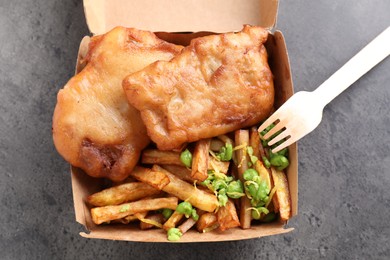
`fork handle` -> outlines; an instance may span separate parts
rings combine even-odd
[[[325,106],[367,72],[390,54],[390,26],[379,35],[359,52],[314,91],[313,92],[323,104]]]

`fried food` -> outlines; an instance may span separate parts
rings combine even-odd
[[[240,226],[240,222],[238,218],[237,212],[233,201],[230,198],[224,207],[220,207],[217,213],[217,217],[219,225],[220,231],[224,231],[228,229]]]
[[[203,181],[207,179],[208,175],[209,157],[210,139],[202,139],[204,140],[200,140],[196,143],[193,155],[191,177],[196,180],[201,181]]]
[[[81,72],[72,78],[58,94],[56,107],[53,118],[53,139],[57,150],[69,163],[84,170],[89,175],[95,177],[107,177],[114,181],[120,181],[126,178],[137,162],[141,151],[149,142],[145,127],[137,110],[128,104],[122,88],[122,81],[125,76],[141,69],[157,60],[169,60],[181,51],[182,47],[168,43],[159,39],[151,32],[118,27],[104,35],[92,37],[86,59],[87,65]]]
[[[136,166],[130,174],[130,176],[134,177],[136,179],[153,187],[156,189],[161,190],[167,185],[168,185],[170,181],[168,177],[164,173],[156,171],[152,171],[151,169],[138,166]]]
[[[204,233],[215,229],[219,227],[219,225],[217,217],[215,213],[210,213],[208,212],[204,214],[200,216],[200,217],[196,224],[196,227],[199,232]]]
[[[160,193],[159,190],[145,183],[139,182],[132,182],[130,183],[126,183],[115,186],[101,191],[91,195],[87,197],[88,203],[94,206],[118,205],[126,202],[138,200],[150,196],[155,195]]]
[[[272,167],[271,169],[273,181],[276,188],[277,189],[273,198],[274,204],[275,205],[276,205],[280,215],[280,220],[283,221],[287,221],[291,216],[291,201],[287,178],[284,172],[282,171],[276,170],[276,169]]]
[[[184,216],[185,215],[176,211],[175,210],[168,220],[164,223],[163,228],[163,229],[168,231],[170,228],[174,228],[180,222]]]
[[[250,199],[246,196],[240,197],[240,216],[241,226],[244,230],[250,228],[251,224],[251,219],[252,219],[250,210],[248,210],[251,206]],[[243,176],[244,172],[248,169],[248,161],[250,161],[246,152],[246,149],[236,149],[236,154],[238,166],[237,165],[238,176],[242,183],[246,182]],[[237,130],[235,133],[235,142],[237,146],[244,146],[248,145],[249,141],[249,130]]]
[[[174,196],[175,196],[184,201],[188,201],[192,205],[197,208],[208,212],[212,212],[216,209],[218,205],[218,201],[216,196],[205,191],[198,189],[192,185],[187,182],[182,180],[166,170],[161,167],[155,164],[152,168],[153,172],[160,172],[166,174],[169,178],[170,182],[162,190]]]
[[[163,209],[164,208],[168,208],[173,210],[176,209],[179,200],[175,197],[170,197],[168,198],[162,198],[148,199],[117,205],[100,207],[92,208],[91,213],[92,219],[95,224],[99,224],[117,219],[120,219],[133,214],[141,212]]]
[[[139,110],[149,136],[157,145],[160,150],[168,150],[179,148],[182,144],[216,136],[242,128],[257,124],[268,116],[273,106],[274,94],[273,77],[267,61],[267,52],[263,44],[267,40],[268,32],[260,27],[245,26],[241,32],[207,36],[194,39],[188,47],[184,48],[182,52],[170,61],[161,61],[154,63],[142,70],[126,77],[123,84],[129,103]]]

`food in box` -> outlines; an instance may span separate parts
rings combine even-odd
[[[83,236],[123,240],[146,241],[166,241],[166,238],[157,230],[150,230],[146,232],[140,232],[131,225],[101,226],[97,226],[92,222],[88,206],[84,201],[88,196],[97,191],[101,190],[101,180],[92,179],[87,176],[79,169],[72,167],[72,179],[75,203],[76,215],[77,220],[86,226],[92,232],[88,234],[82,233]],[[284,102],[286,98],[292,94],[292,87],[288,61],[283,37],[280,32],[275,32],[274,35],[270,35],[265,45],[268,51],[271,69],[275,77],[274,81],[275,85],[276,100],[275,105],[277,106]],[[216,241],[242,239],[286,232],[291,229],[283,229],[283,224],[275,223],[255,226],[248,230],[241,230],[237,228],[226,231],[222,234],[215,232],[209,232],[200,236],[194,231],[190,232],[182,237],[181,241]],[[296,215],[296,146],[292,146],[289,151],[291,164],[287,170],[292,202],[292,214]],[[178,41],[182,42],[194,37],[194,34],[178,34],[160,33],[159,36],[176,43]],[[79,65],[83,67],[84,56],[86,48],[83,41],[81,45],[80,61]],[[94,46],[94,43],[88,46]],[[87,37],[85,41],[89,41]]]

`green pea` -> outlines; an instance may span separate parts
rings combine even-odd
[[[278,170],[282,170],[288,167],[289,163],[288,159],[284,156],[280,155],[274,155],[271,159],[270,161],[271,165],[276,166]]]
[[[243,177],[246,180],[254,180],[252,179],[256,176],[260,176],[259,175],[256,170],[252,169],[248,169],[244,172]]]
[[[271,163],[270,162],[266,156],[262,156],[262,158],[264,165],[266,168],[270,168],[271,167]]]
[[[162,216],[163,214],[164,219],[169,219],[172,214],[173,214],[173,210],[172,209],[164,208],[162,211]]]
[[[261,207],[266,205],[267,204],[263,201],[259,201],[255,199],[252,199],[251,201],[251,205],[254,207]]]
[[[256,196],[257,188],[255,184],[251,183],[251,184],[245,186],[247,193],[249,193],[249,194],[253,199]]]
[[[221,148],[219,154],[218,152],[217,156],[221,161],[230,161],[232,158],[233,151],[233,147],[232,144],[228,143],[226,143],[224,147]]]
[[[252,218],[256,220],[260,219],[261,213],[258,211],[253,209],[251,212]]]
[[[287,157],[288,151],[288,150],[289,149],[285,148],[276,153],[279,155],[281,155]]]
[[[229,183],[232,181],[233,181],[234,178],[232,176],[228,176],[224,175],[225,177],[225,181]]]
[[[187,149],[183,151],[180,155],[180,159],[181,161],[185,166],[190,168],[192,165],[192,156],[191,152]]]
[[[224,205],[225,207],[228,200],[228,199],[227,195],[220,194],[216,197],[218,197],[219,205],[223,207]]]
[[[191,213],[191,217],[196,221],[198,221],[199,217],[199,216],[196,211],[196,209],[193,209]]]
[[[262,181],[260,177],[261,176],[254,176],[252,180],[252,181],[256,182],[258,186],[259,186]]]
[[[269,213],[269,210],[267,208],[263,207],[258,207],[257,210],[258,210],[262,213],[267,214]]]
[[[167,233],[168,240],[171,241],[176,241],[180,240],[180,239],[182,235],[181,231],[179,230],[181,229],[175,228],[170,228]]]
[[[268,151],[269,158],[271,159],[277,155],[279,155],[277,153],[273,153],[271,149]]]
[[[258,203],[260,203],[256,200],[252,198],[250,202],[253,207],[255,207],[259,206]]]
[[[199,183],[202,184],[200,185],[207,186],[211,184],[211,181],[207,179],[204,181]]]
[[[260,188],[264,190],[267,194],[270,192],[270,187],[268,187],[268,183],[267,185],[266,181],[262,180],[259,185]]]
[[[225,154],[225,161],[228,161],[232,159],[233,151],[233,147],[231,143],[226,143],[225,145],[226,149]]]
[[[191,214],[193,209],[191,204],[189,202],[183,201],[185,202],[181,202],[176,208],[176,211],[182,214],[186,214],[184,215],[188,218]]]
[[[247,150],[248,154],[250,158],[250,162],[248,162],[248,167],[250,167],[254,164],[255,164],[258,159],[254,154],[253,156],[254,152],[253,147],[249,146],[248,145]]]
[[[230,182],[227,188],[227,194],[230,198],[237,199],[243,196],[243,186],[241,181],[239,180],[235,181]]]
[[[271,130],[271,129],[276,125],[272,124],[267,127],[262,131],[261,132],[260,134],[263,136]]]
[[[254,198],[259,201],[261,200],[265,200],[264,199],[267,195],[266,191],[263,189],[259,187],[256,191]]]
[[[268,214],[269,212],[269,210],[267,208],[263,207],[257,207],[257,208],[252,210],[252,217],[257,220],[260,219],[262,213],[264,214]]]
[[[214,190],[215,191],[225,188],[227,188],[227,185],[225,181],[223,180],[222,180],[218,179],[220,180],[215,180],[212,184],[212,186]]]

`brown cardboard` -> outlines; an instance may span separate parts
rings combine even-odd
[[[174,32],[196,32],[200,31],[223,32],[241,30],[243,24],[259,25],[263,27],[271,29],[276,23],[278,4],[278,0],[210,0],[134,0],[130,1],[120,0],[84,0],[84,6],[87,23],[90,30],[93,34],[101,34],[106,32],[118,25],[151,31]]]
[[[188,21],[179,26],[175,23],[169,23],[159,24],[161,17],[154,18],[147,22],[141,14],[135,21],[134,16],[124,23],[123,18],[113,22],[111,17],[112,11],[119,12],[120,7],[112,7],[119,3],[130,3],[126,1],[84,0],[87,21],[91,31],[97,34],[106,32],[118,21],[117,25],[160,31],[157,35],[161,38],[173,43],[187,45],[192,38],[225,31],[240,30],[245,22],[245,17],[240,17],[243,19],[238,27],[237,21],[231,23],[227,22],[217,15],[219,23],[212,23],[208,26],[207,18],[199,24]],[[76,221],[85,226],[88,232],[81,232],[80,235],[87,238],[94,238],[146,242],[168,242],[165,231],[155,230],[141,231],[136,225],[96,225],[91,221],[90,209],[86,203],[87,196],[102,189],[104,180],[90,177],[78,168],[71,167],[73,195]],[[284,103],[293,93],[293,87],[287,51],[283,35],[279,30],[270,35],[265,45],[269,55],[269,63],[274,76],[276,99],[275,106],[277,107]],[[284,229],[284,223],[275,223],[255,225],[249,230],[244,230],[237,228],[222,232],[214,231],[202,234],[192,230],[185,234],[179,242],[207,242],[239,240],[286,233],[292,231],[292,228]],[[271,27],[275,25],[278,1],[248,0],[248,5],[253,4],[248,10],[239,7],[239,12],[248,11],[248,17],[260,15],[253,25],[262,25],[266,27]],[[289,146],[290,165],[287,170],[287,176],[290,190],[293,216],[297,215],[298,203],[298,169],[297,144]],[[169,0],[173,3],[183,2],[187,4],[196,2],[201,3],[203,7],[210,5],[211,7],[216,2],[234,9],[235,7],[240,6],[241,1],[229,0],[217,0],[208,2],[201,0],[194,1],[186,0]],[[76,67],[76,74],[85,67],[84,58],[87,52],[90,37],[86,36],[81,42]],[[136,10],[148,9],[150,3],[164,2],[166,1],[149,0],[145,1],[127,1],[138,5]],[[263,7],[258,14],[252,11],[254,6]],[[150,7],[165,13],[167,7],[162,7]],[[168,33],[181,31],[201,31],[196,33]],[[177,6],[171,5],[171,11]],[[174,19],[181,19],[175,15]]]

